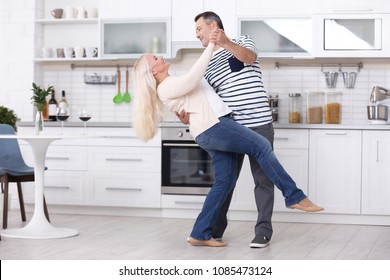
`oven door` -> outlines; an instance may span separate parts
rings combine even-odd
[[[202,195],[206,195],[214,182],[214,171],[211,159],[207,152],[202,149],[193,141],[185,141],[181,140],[177,141],[165,140],[162,143],[162,194],[179,194]]]

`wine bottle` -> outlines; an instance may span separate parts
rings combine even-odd
[[[48,103],[49,108],[49,119],[52,121],[57,121],[56,114],[57,116],[57,111],[58,103],[56,99],[55,98],[55,92],[53,89],[51,96],[51,97]]]
[[[65,94],[65,90],[62,90],[62,97],[59,103],[59,107],[61,111],[67,111],[68,109],[68,104]]]

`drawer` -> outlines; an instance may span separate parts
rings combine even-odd
[[[89,135],[99,136],[103,137],[89,138],[88,141],[89,145],[96,146],[108,146],[112,147],[125,146],[150,147],[161,147],[161,130],[159,129],[157,134],[154,138],[147,142],[144,142],[137,137],[134,129],[130,128],[90,128]]]
[[[201,210],[202,207],[204,203],[206,196],[197,196],[175,195],[162,195],[162,208],[183,209],[192,209]]]
[[[275,149],[288,149],[292,148],[303,149],[308,149],[309,145],[309,130],[307,129],[275,129],[274,146]]]
[[[89,190],[89,205],[117,206],[134,207],[147,207],[160,208],[161,178],[161,174],[149,174],[112,172],[94,172],[89,174],[89,186],[91,186]]]
[[[125,173],[128,172],[136,172],[147,173],[156,172],[161,173],[161,148],[152,148],[154,147],[146,148],[124,147],[90,147],[89,152],[89,169],[95,171],[99,170],[104,171],[121,171]]]
[[[86,147],[78,146],[49,146],[46,156],[45,165],[50,170],[87,170],[87,152]],[[33,167],[34,165],[34,161],[32,151],[29,145],[20,145],[23,156],[27,164]]]
[[[45,171],[44,184],[44,192],[47,204],[76,205],[84,205],[86,201],[85,197],[86,189],[85,187],[86,183],[86,172],[80,171],[54,171],[49,170]],[[26,203],[33,203],[35,195],[34,192],[34,185],[33,181],[28,183],[23,183],[23,192]]]

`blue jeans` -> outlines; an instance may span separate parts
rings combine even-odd
[[[202,240],[207,240],[211,238],[212,229],[215,224],[218,217],[221,206],[230,192],[234,187],[237,176],[237,159],[235,153],[246,154],[256,159],[266,175],[281,191],[285,199],[285,203],[287,207],[297,203],[307,196],[296,185],[292,178],[286,172],[277,159],[268,140],[254,131],[239,124],[228,117],[220,117],[220,122],[205,131],[196,137],[195,141],[205,150],[209,153],[212,159],[215,172],[215,183],[208,194],[205,201],[202,209],[196,220],[190,236]]]

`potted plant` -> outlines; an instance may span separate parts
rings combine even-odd
[[[11,125],[17,132],[17,129],[16,122],[20,120],[17,116],[15,112],[13,110],[3,106],[0,106],[0,123],[4,124],[8,124]]]
[[[46,101],[46,97],[52,93],[54,89],[53,86],[49,86],[45,89],[44,87],[39,86],[34,83],[32,83],[33,88],[31,90],[33,91],[33,95],[31,98],[32,102],[37,108],[37,112],[35,122],[36,129],[36,133],[39,134],[42,132],[44,122],[42,112],[44,105]]]

